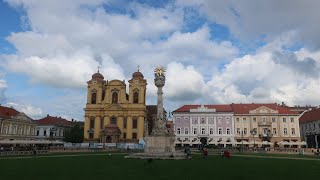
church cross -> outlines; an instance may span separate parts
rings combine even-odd
[[[98,67],[98,72],[99,74],[99,69],[102,67],[98,66],[97,69]]]
[[[137,67],[138,69],[138,73],[139,71],[140,65],[138,65]]]

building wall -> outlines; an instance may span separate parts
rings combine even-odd
[[[63,127],[54,125],[38,125],[36,129],[36,134],[37,138],[44,139],[49,139],[50,137],[50,133],[52,130],[53,134],[53,139],[62,139],[64,138],[64,134],[67,129],[71,129],[67,127]]]
[[[234,140],[234,124],[233,113],[218,113],[214,112],[208,113],[203,113],[185,112],[183,113],[173,113],[173,118],[174,130],[176,137],[175,144],[200,144],[200,138],[207,138],[209,145],[220,140],[226,141],[229,140]],[[188,128],[188,134],[185,134],[185,129]],[[220,135],[218,129],[221,128],[222,132]],[[229,134],[227,134],[227,127],[229,130]],[[180,127],[180,134],[177,132]],[[193,132],[196,127],[196,133]],[[210,130],[211,129],[214,131],[210,132]],[[180,123],[178,122],[180,118]],[[190,141],[185,141],[187,139]],[[201,130],[204,129],[204,131]]]
[[[243,139],[251,141],[255,140],[256,141],[263,141],[259,136],[264,134],[264,128],[272,131],[272,137],[269,142],[275,143],[273,142],[287,141],[296,141],[301,142],[300,136],[299,121],[299,114],[290,114],[288,115],[280,114],[266,107],[262,107],[265,111],[260,112],[260,108],[254,111],[249,114],[235,114],[235,123],[236,139],[241,140]],[[250,133],[252,129],[257,129],[257,134],[254,136]],[[247,133],[241,133],[245,131]],[[285,133],[285,128],[287,133]]]
[[[105,127],[107,125],[111,123],[112,116],[116,118],[116,124],[120,130],[121,134],[119,137],[119,141],[133,142],[137,142],[139,138],[143,138],[145,129],[145,119],[147,118],[147,114],[145,102],[145,97],[146,87],[147,83],[145,79],[138,77],[133,77],[129,82],[129,92],[127,97],[126,89],[126,85],[124,81],[116,80],[108,81],[104,81],[93,79],[88,82],[88,93],[87,102],[85,110],[84,137],[84,141],[93,141],[102,142],[101,137],[101,132]],[[97,92],[97,103],[92,105],[91,101],[91,96],[92,92]],[[137,91],[139,95],[138,103],[134,103],[133,95]],[[113,102],[112,95],[114,92],[118,92],[118,98],[117,102]],[[88,131],[90,129],[93,131],[93,139],[90,139]],[[94,119],[94,127],[90,128],[90,119]],[[135,129],[133,126],[133,120],[137,118],[137,126]],[[105,97],[102,101],[102,93],[105,89]],[[137,133],[137,138],[133,140],[133,133]],[[126,120],[126,128],[124,126]],[[124,134],[127,136],[124,139]],[[103,118],[103,121],[99,120]]]
[[[35,123],[31,121],[31,119],[26,116],[23,113],[13,117],[3,119],[1,125],[0,139],[34,139],[35,137],[35,133],[36,125]]]

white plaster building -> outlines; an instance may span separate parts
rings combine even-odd
[[[69,129],[73,126],[73,118],[72,121],[69,121],[63,118],[59,117],[55,117],[47,115],[46,117],[35,121],[37,124],[36,134],[37,138],[42,139],[59,140],[63,140],[65,131]]]
[[[202,143],[203,144],[213,144],[223,146],[231,146],[235,142],[234,137],[235,137],[234,126],[234,119],[232,109],[230,105],[185,105],[172,112],[173,118],[174,129],[176,137],[175,144],[178,146],[191,145],[195,147]]]

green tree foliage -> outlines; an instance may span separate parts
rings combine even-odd
[[[66,131],[64,135],[64,140],[65,142],[78,143],[82,143],[83,141],[84,134],[84,130],[82,124],[79,122],[77,122],[71,129]]]

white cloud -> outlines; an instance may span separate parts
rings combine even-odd
[[[13,102],[8,102],[3,106],[12,107],[20,112],[22,112],[24,113],[31,118],[38,118],[44,115],[43,114],[41,107],[40,109],[40,107],[36,107],[30,104],[24,104],[20,102],[19,103]]]
[[[293,31],[291,30],[297,31],[297,35],[296,40],[316,48],[320,48],[320,41],[317,39],[320,28],[317,17],[319,17],[320,13],[318,9],[320,2],[316,0],[300,1],[302,0],[284,0],[280,1],[276,0],[262,0],[253,2],[249,0],[239,1],[229,1],[207,0],[196,1],[184,0],[178,0],[176,5],[183,6],[190,6],[197,7],[201,13],[213,22],[227,26],[230,30],[232,34],[241,39],[254,40],[263,36],[267,39],[275,37],[284,32]]]

